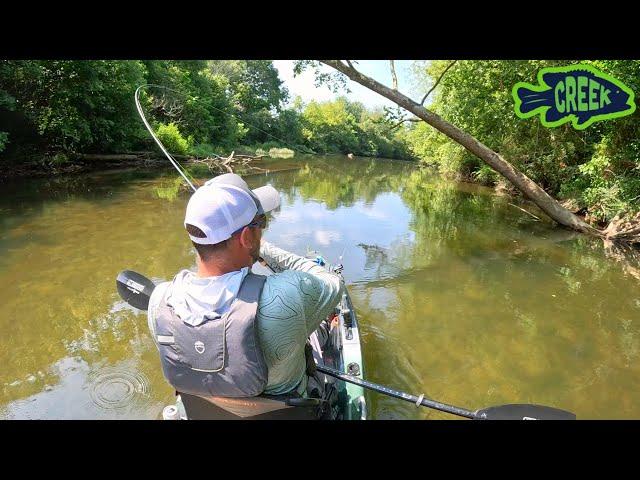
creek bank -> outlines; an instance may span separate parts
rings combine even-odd
[[[0,173],[0,178],[5,179],[24,177],[31,177],[35,178],[66,174],[86,173],[98,170],[105,170],[135,167],[166,167],[168,163],[166,157],[154,152],[138,151],[140,152],[127,152],[108,154],[69,154],[64,161],[55,161],[55,157],[45,157],[30,161],[7,165]],[[172,156],[186,166],[191,165],[197,165],[205,160],[193,156],[177,155]],[[234,156],[234,159],[246,161],[262,158],[239,154]]]
[[[12,162],[7,162],[4,169],[0,170],[0,179],[23,178],[37,178],[68,174],[87,173],[94,171],[142,167],[166,167],[168,163],[166,157],[162,156],[160,152],[137,151],[105,154],[69,154],[64,161],[56,161],[56,156],[31,156],[32,160],[24,160]],[[225,173],[228,157],[217,156],[212,159],[207,159],[196,156],[175,154],[172,156],[184,166],[190,166],[201,167],[208,164],[213,160],[220,160],[222,169],[217,173]],[[248,147],[239,146],[232,152],[234,161],[241,161],[245,166],[248,162],[265,158],[279,158],[268,155],[253,155]],[[328,153],[314,155],[321,157],[334,156],[339,154]],[[398,161],[415,162],[415,160],[393,159]],[[354,159],[365,159],[371,157],[355,156]],[[308,155],[298,153],[294,156],[306,157]],[[345,161],[351,159],[345,153]],[[215,168],[211,172],[216,173]]]
[[[165,165],[167,160],[162,157],[150,158],[141,160],[135,155],[124,154],[103,155],[102,157],[107,157],[100,161],[93,159],[71,158],[67,161],[59,163],[43,160],[20,163],[13,165],[7,165],[0,173],[0,178],[5,179],[31,177],[34,178],[47,177],[55,175],[86,173],[98,170],[105,170],[144,166],[147,167]]]

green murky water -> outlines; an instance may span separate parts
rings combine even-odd
[[[299,168],[245,177],[252,188],[269,182],[282,192],[282,208],[274,214],[264,237],[279,246],[301,254],[313,248],[333,262],[344,252],[345,275],[360,319],[366,379],[471,409],[506,403],[540,403],[571,410],[581,418],[640,418],[640,291],[637,281],[625,275],[619,264],[606,259],[598,242],[538,221],[510,205],[508,200],[478,186],[449,182],[415,169],[412,164],[379,160],[348,160],[344,157],[277,160],[265,164],[271,169]],[[5,183],[0,200],[0,418],[158,418],[164,405],[172,403],[172,390],[163,379],[155,348],[147,331],[146,316],[126,306],[117,296],[114,279],[120,270],[133,268],[157,280],[170,278],[178,269],[194,266],[191,244],[181,227],[188,194],[173,195],[170,188],[176,172],[129,171]],[[370,417],[380,419],[455,418],[377,394],[368,394]]]

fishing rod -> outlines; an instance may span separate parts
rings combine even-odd
[[[173,90],[159,85],[150,84],[146,84],[138,87],[135,92],[134,96],[137,110],[145,126],[154,140],[168,159],[195,193],[196,188],[192,182],[187,177],[177,162],[166,149],[162,143],[155,134],[145,116],[139,100],[139,93],[142,88],[151,86],[153,87],[166,88],[169,90]]]

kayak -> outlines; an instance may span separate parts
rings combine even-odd
[[[317,351],[313,353],[313,359],[307,354],[311,349],[304,347],[307,360],[307,371],[324,386],[322,395],[314,395],[317,389],[306,387],[312,394],[304,397],[295,393],[276,397],[263,394],[256,397],[235,398],[213,397],[203,397],[177,392],[175,405],[168,405],[163,411],[163,418],[167,420],[194,419],[242,419],[251,420],[270,419],[321,419],[338,420],[367,419],[367,412],[364,388],[421,406],[476,420],[490,419],[495,420],[576,420],[576,415],[571,412],[541,405],[519,404],[500,405],[472,411],[467,409],[425,398],[424,394],[417,396],[363,380],[363,363],[357,319],[347,288],[333,313],[326,320],[332,327],[321,355]],[[150,279],[134,271],[126,270],[119,273],[116,280],[116,288],[123,300],[136,309],[147,311],[151,295],[156,286]],[[331,269],[342,277],[342,264]],[[311,371],[314,364],[315,373]]]
[[[197,397],[193,395],[177,392],[175,404],[166,406],[163,411],[163,419],[168,420],[206,419],[213,420],[260,420],[301,419],[310,420],[319,418],[317,400],[293,397],[283,401],[282,397],[274,397],[266,395],[247,398]],[[336,326],[330,330],[329,338],[322,352],[322,363],[326,366],[358,378],[363,379],[364,372],[358,320],[349,294],[345,287],[345,292],[335,310],[334,315],[338,321]],[[318,378],[325,382],[325,392],[332,392],[330,405],[327,405],[321,418],[331,420],[365,420],[367,416],[367,407],[363,387],[321,373]],[[267,275],[272,274],[264,269],[254,267],[254,272]],[[341,276],[341,265],[333,271]]]
[[[334,348],[323,354],[325,364],[352,376],[363,379],[363,362],[358,322],[348,291],[343,296],[337,309],[339,313],[339,325],[333,329],[330,343]],[[348,420],[366,420],[367,416],[366,400],[363,387],[326,376],[336,383],[338,390],[344,398],[344,403],[342,407],[343,419]]]

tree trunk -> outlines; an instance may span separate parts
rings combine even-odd
[[[396,74],[395,69],[394,60],[390,60],[390,66],[392,77],[393,90],[398,90],[398,83]]]
[[[592,227],[561,205],[532,180],[496,153],[473,137],[399,92],[391,89],[373,79],[366,76],[338,60],[321,60],[321,62],[339,71],[352,80],[387,98],[404,108],[464,147],[482,160],[512,183],[521,192],[532,201],[551,218],[560,224],[578,231],[600,237],[604,236],[602,232]]]

